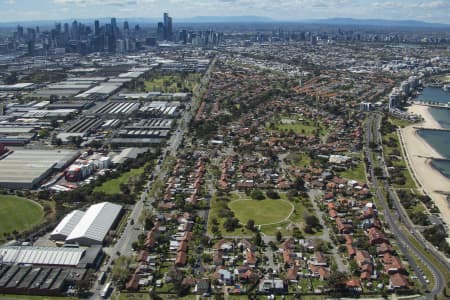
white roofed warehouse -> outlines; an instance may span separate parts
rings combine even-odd
[[[57,226],[51,234],[51,239],[60,241],[64,240],[69,244],[77,244],[85,246],[96,245],[102,245],[110,229],[115,226],[118,221],[122,211],[122,206],[120,205],[107,202],[103,202],[90,206],[86,212],[83,212],[76,210],[65,217]]]
[[[52,232],[50,235],[50,239],[57,241],[64,241],[73,230],[78,224],[84,215],[86,213],[79,210],[74,210],[63,218],[63,219]]]

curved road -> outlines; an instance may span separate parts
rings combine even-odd
[[[431,272],[435,280],[434,288],[429,293],[420,298],[423,299],[432,299],[441,294],[445,285],[445,277],[422,252],[415,247],[404,234],[400,229],[402,221],[411,232],[416,232],[411,225],[405,220],[406,216],[397,208],[398,213],[391,211],[388,206],[385,196],[382,191],[381,184],[387,190],[396,207],[398,206],[396,195],[391,189],[387,181],[383,179],[379,181],[374,173],[373,164],[373,158],[374,154],[370,146],[371,142],[379,146],[382,142],[380,134],[380,124],[381,120],[378,114],[374,118],[370,116],[365,128],[366,134],[365,134],[367,150],[366,154],[369,162],[369,170],[371,177],[371,182],[381,203],[386,222],[389,224],[390,229],[394,235],[403,254],[406,256],[411,267],[426,290],[427,288],[427,283],[420,269],[413,258],[412,254],[421,260]],[[380,165],[384,171],[385,175],[387,169],[382,158]],[[443,265],[448,265],[445,260]],[[435,257],[440,260],[440,256]],[[415,233],[412,237],[416,238]]]

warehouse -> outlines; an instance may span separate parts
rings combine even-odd
[[[87,269],[71,268],[49,267],[38,267],[13,265],[13,266],[4,265],[0,267],[0,293],[5,294],[43,295],[51,296],[62,295],[69,285],[73,286],[79,281],[84,279],[87,272]]]
[[[124,129],[130,130],[135,129],[165,129],[170,130],[172,127],[174,123],[173,119],[167,119],[153,118],[151,119],[143,119],[129,126],[126,126]]]
[[[134,111],[138,109],[139,109],[140,103],[136,102],[110,102],[99,108],[96,112],[96,114],[130,114]]]
[[[15,150],[15,151],[0,161],[0,188],[19,189],[31,189],[35,187],[53,172],[60,170],[74,161],[79,156],[79,152],[74,150]]]
[[[77,244],[88,246],[102,244],[110,229],[114,227],[119,219],[122,211],[122,207],[123,206],[107,202],[103,202],[90,206],[67,237],[65,241],[70,244]]]
[[[63,219],[52,232],[50,235],[50,239],[57,241],[64,241],[83,217],[85,213],[79,210],[74,210],[63,218]]]
[[[140,111],[150,113],[161,116],[175,117],[179,115],[176,112],[180,106],[180,102],[176,101],[171,102],[163,101],[153,101],[147,104],[146,104],[140,108]]]
[[[38,265],[61,266],[77,266],[85,252],[85,248],[48,247],[13,246],[8,246],[0,248],[0,255],[4,264],[27,264]]]
[[[93,118],[82,118],[77,121],[66,129],[65,132],[70,133],[82,133],[87,134],[91,132],[93,130],[95,130],[100,127],[103,123],[103,121]]]
[[[79,99],[83,99],[93,97],[91,96],[99,97],[103,99],[105,99],[113,94],[122,87],[122,83],[116,82],[106,82],[108,83],[103,83],[88,90],[83,93],[76,96],[75,98]]]
[[[22,265],[45,266],[70,267],[85,268],[97,268],[99,265],[103,257],[103,253],[101,245],[96,245],[88,248],[58,247],[43,247],[21,246],[8,246],[0,247],[0,256],[4,265]]]

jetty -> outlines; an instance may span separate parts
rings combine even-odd
[[[430,101],[424,100],[418,101],[417,100],[413,101],[414,104],[426,106],[438,108],[443,108],[450,109],[450,102],[448,103],[438,103],[435,101]]]
[[[450,132],[450,129],[444,128],[430,128],[418,126],[414,126],[413,128],[417,130],[422,130],[435,131],[446,132]]]

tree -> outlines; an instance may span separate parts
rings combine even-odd
[[[219,231],[219,227],[217,225],[213,225],[211,228],[211,230],[214,235],[218,235]]]
[[[129,184],[121,183],[120,185],[120,189],[123,194],[128,195],[132,192],[131,191],[128,185]]]
[[[307,189],[305,187],[305,183],[304,181],[301,177],[297,177],[294,183],[294,187],[299,191],[303,191]]]
[[[341,295],[346,291],[346,282],[348,278],[349,277],[347,273],[338,271],[336,272],[332,272],[327,282],[326,283],[327,287],[331,289],[332,293],[336,296]]]
[[[130,274],[130,266],[133,260],[129,257],[123,256],[119,256],[115,261],[112,271],[112,279],[116,282],[119,287],[123,287],[125,284]]]
[[[255,224],[255,223],[253,219],[250,219],[247,221],[246,228],[252,231],[256,228],[254,226]]]
[[[82,296],[86,295],[87,291],[88,293],[91,287],[91,281],[88,280],[90,279],[84,279],[76,282],[76,285],[75,285],[78,296]]]
[[[320,226],[320,222],[318,218],[316,216],[312,215],[308,215],[305,219],[305,223],[309,226],[315,228],[319,226]]]
[[[356,275],[357,272],[359,272],[359,267],[355,260],[351,259],[353,260],[350,260],[349,265],[349,269],[351,273],[351,274]]]
[[[250,193],[250,197],[253,199],[258,200],[264,200],[265,198],[264,194],[259,190],[256,189],[254,190]]]
[[[276,239],[279,243],[282,239],[282,234],[279,230],[276,234]]]
[[[279,192],[277,192],[273,190],[268,190],[266,193],[267,197],[271,198],[272,199],[279,199],[280,197],[278,193]]]
[[[99,140],[95,140],[97,139],[93,140],[89,145],[91,147],[95,149],[98,149],[102,147],[103,143]]]
[[[254,241],[257,246],[261,246],[262,244],[262,238],[260,233],[258,232],[256,232],[254,239]]]
[[[81,147],[80,146],[83,141],[83,138],[80,136],[70,136],[68,139],[70,143],[71,144],[77,147]]]

